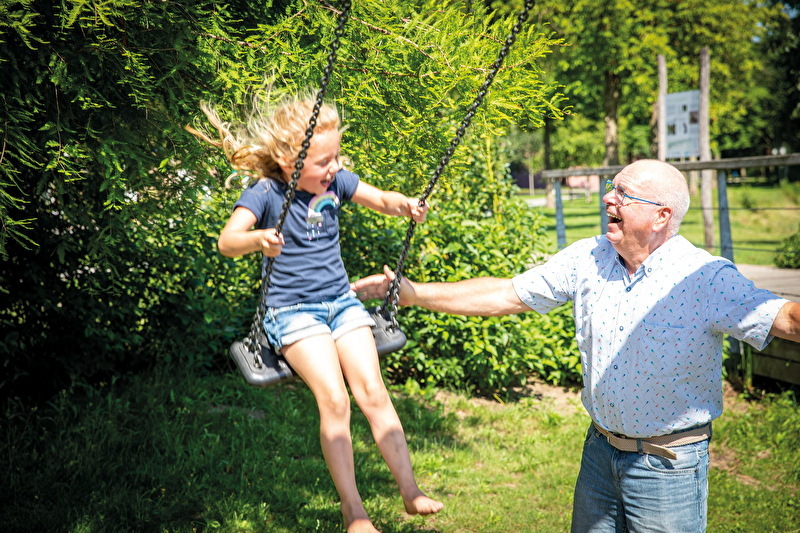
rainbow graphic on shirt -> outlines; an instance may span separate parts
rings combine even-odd
[[[340,203],[338,196],[334,192],[329,190],[324,193],[314,196],[309,203],[309,215],[313,212],[320,213],[327,207],[330,207],[334,209],[338,207]]]
[[[324,218],[321,212],[327,208],[335,209],[340,205],[340,201],[337,195],[332,191],[328,191],[313,197],[309,203],[307,218],[307,234],[308,240],[314,240],[319,238],[325,231],[324,224]]]

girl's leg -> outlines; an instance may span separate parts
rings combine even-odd
[[[406,510],[410,514],[433,514],[443,509],[443,504],[426,496],[417,486],[402,425],[384,383],[372,334],[369,328],[363,327],[346,334],[336,341],[341,367],[354,398],[369,422],[376,443],[390,470],[397,482]]]
[[[343,517],[348,532],[376,532],[368,517],[357,488],[354,472],[353,451],[350,430],[350,409],[349,396],[343,377],[335,346],[330,335],[317,335],[302,340],[283,348],[284,356],[292,367],[310,388],[316,400],[320,416],[320,439],[323,455],[340,498]]]

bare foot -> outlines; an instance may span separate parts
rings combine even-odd
[[[428,515],[438,513],[445,505],[441,502],[433,499],[418,490],[416,494],[407,499],[404,497],[404,504],[406,512],[411,515],[419,514],[420,515]]]
[[[348,508],[342,503],[341,508],[347,533],[380,533],[373,525],[367,515],[365,510],[361,504],[354,508]]]
[[[348,525],[346,529],[347,533],[381,533],[376,529],[368,518],[362,518],[355,520]]]

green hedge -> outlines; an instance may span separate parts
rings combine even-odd
[[[422,386],[435,385],[469,390],[483,394],[504,394],[521,385],[534,373],[553,383],[563,384],[580,382],[580,372],[571,307],[567,306],[542,316],[534,312],[505,317],[473,317],[451,316],[418,308],[399,308],[399,319],[409,339],[408,348],[386,357],[387,374],[396,382],[414,380]],[[491,180],[486,169],[492,168],[504,155],[473,141],[468,147],[470,167],[447,179],[441,194],[434,194],[431,213],[426,223],[417,226],[406,269],[409,278],[421,281],[454,281],[479,276],[512,277],[545,258],[554,248],[551,236],[545,232],[544,219],[514,195],[516,188],[505,175]],[[385,226],[396,222],[380,215],[360,212],[355,224],[347,224],[344,239],[345,261],[352,277],[381,272],[383,263],[395,268],[405,226],[387,230]]]
[[[111,0],[102,4],[14,3],[0,27],[4,124],[0,128],[6,139],[0,164],[0,362],[0,398],[40,393],[43,398],[75,382],[108,380],[164,362],[210,371],[228,370],[227,345],[250,329],[260,270],[257,256],[228,260],[217,253],[215,240],[238,193],[220,185],[230,170],[226,162],[182,128],[199,116],[199,101],[212,100],[225,107],[247,103],[254,94],[293,92],[319,82],[336,19],[324,2],[293,1],[222,4],[208,0],[186,3]],[[342,149],[363,179],[379,187],[418,195],[448,145],[514,20],[492,17],[479,2],[470,11],[432,1],[355,1],[327,98],[339,106],[347,126]],[[540,221],[515,201],[507,173],[509,155],[496,147],[513,126],[539,127],[545,114],[559,118],[557,89],[545,83],[538,65],[554,43],[532,23],[525,26],[433,196],[434,211],[415,239],[407,273],[420,279],[459,279],[474,275],[514,275],[546,249]],[[528,371],[554,365],[527,359],[537,352],[531,332],[557,329],[528,317],[483,320],[440,317],[441,326],[428,331],[429,317],[412,310],[401,317],[415,343],[390,364],[389,375],[488,391],[521,382]],[[382,265],[396,260],[406,223],[353,208],[343,233],[346,266],[352,277],[379,272]],[[431,341],[444,351],[425,349]]]
[[[800,230],[796,233],[788,237],[781,242],[777,249],[777,253],[774,260],[775,265],[780,268],[800,268]]]

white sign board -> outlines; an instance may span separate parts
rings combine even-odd
[[[697,157],[700,157],[699,118],[700,90],[696,90],[666,94],[666,159]]]

